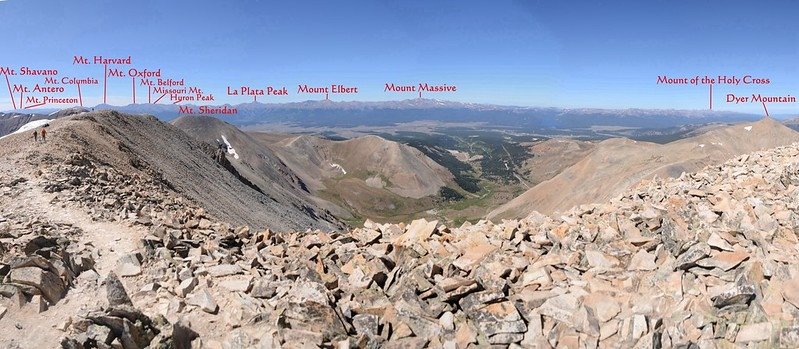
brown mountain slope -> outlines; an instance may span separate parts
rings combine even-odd
[[[307,135],[288,137],[279,137],[271,134],[253,133],[254,137],[273,149],[278,155],[302,180],[312,192],[351,208],[357,214],[370,218],[380,219],[394,215],[406,215],[425,210],[442,186],[457,187],[450,172],[414,148],[375,136],[365,136],[343,141],[335,141]]]
[[[347,218],[349,213],[336,205],[321,199],[310,194],[304,181],[275,154],[273,150],[236,127],[214,117],[206,116],[182,116],[172,121],[173,125],[199,140],[218,147],[238,173],[261,191],[273,197],[303,202],[318,211],[330,210],[337,216]]]
[[[130,176],[136,175],[152,179],[203,208],[216,217],[235,224],[246,224],[259,228],[269,227],[274,230],[303,230],[311,228],[337,229],[342,225],[330,215],[313,207],[306,202],[278,191],[265,190],[261,193],[247,185],[214,159],[214,148],[197,141],[176,127],[159,121],[155,117],[126,115],[115,112],[101,111],[58,119],[50,123],[47,143],[40,146],[54,162],[66,158],[71,154],[83,154],[93,162],[112,166],[118,172]],[[15,149],[19,142],[29,141],[28,134],[10,136],[0,141],[0,155],[8,159],[16,155],[8,149]]]
[[[214,117],[206,116],[181,116],[170,123],[197,139],[217,147],[227,154],[228,159],[240,173],[261,189],[267,190],[274,187],[288,190],[290,195],[301,195],[304,186],[300,180],[270,149],[262,145],[251,137],[234,126],[226,123]]]
[[[738,155],[788,144],[799,141],[799,134],[768,117],[758,122],[738,124],[714,129],[704,134],[662,145],[625,139],[611,139],[601,142],[581,160],[551,179],[537,185],[511,201],[491,212],[487,218],[496,219],[525,216],[534,210],[547,214],[568,209],[576,205],[603,202],[619,194],[642,180],[651,178],[656,175],[662,177],[678,177],[681,173],[701,170],[704,166],[719,164]]]
[[[550,179],[565,169],[573,165],[588,154],[596,144],[596,142],[556,138],[534,143],[529,145],[529,151],[533,156],[522,164],[523,170],[527,173],[526,178],[534,185]]]

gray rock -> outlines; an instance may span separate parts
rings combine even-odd
[[[182,281],[176,288],[176,294],[182,297],[186,297],[190,293],[191,293],[198,284],[198,278],[192,277]]]
[[[455,319],[453,313],[449,311],[443,313],[439,319],[439,324],[442,328],[443,329],[447,331],[454,331],[455,327]]]
[[[579,303],[576,297],[570,294],[564,294],[547,299],[538,310],[540,314],[548,316],[568,325],[573,327],[573,315],[576,311]]]
[[[772,334],[772,327],[771,323],[767,322],[761,322],[763,323],[749,324],[743,325],[740,330],[739,330],[735,339],[735,343],[740,343],[762,341],[768,340]]]
[[[99,325],[93,324],[88,327],[86,332],[86,336],[91,339],[98,343],[102,343],[108,345],[112,343],[115,338],[110,328]]]
[[[747,305],[755,298],[756,292],[755,285],[745,284],[743,285],[733,285],[728,289],[716,295],[711,298],[713,305],[717,308],[722,308],[735,305]]]
[[[210,294],[207,289],[203,288],[196,292],[189,298],[186,301],[187,304],[194,305],[198,307],[204,311],[208,313],[215,314],[218,310],[218,306]]]
[[[106,286],[107,299],[110,306],[128,305],[132,306],[133,305],[122,283],[114,272],[109,272],[109,273],[104,282]]]
[[[265,278],[260,278],[255,280],[254,281],[250,293],[251,296],[257,298],[270,298],[275,295],[277,291],[277,287],[269,280]]]
[[[353,317],[352,323],[358,334],[367,335],[367,336],[374,337],[378,335],[378,331],[379,319],[376,315],[366,314],[358,314]]]
[[[795,326],[789,326],[783,327],[780,331],[779,338],[779,342],[780,348],[799,348],[799,326],[793,325]]]
[[[489,338],[489,343],[494,344],[505,344],[518,343],[524,339],[524,333],[500,333],[495,335],[494,335]]]
[[[30,304],[36,311],[38,313],[42,313],[48,310],[49,306],[48,302],[40,295],[34,295],[31,299]]]
[[[124,256],[119,259],[117,271],[121,277],[127,277],[141,275],[142,271],[141,266],[141,255],[137,253],[129,254]]]
[[[250,290],[252,283],[252,277],[237,277],[233,278],[229,278],[224,280],[219,281],[218,285],[223,288],[229,291],[234,292],[246,292]]]
[[[482,306],[487,303],[496,301],[505,298],[505,294],[501,292],[495,291],[482,291],[469,294],[459,301],[460,305],[465,311],[473,310]]]
[[[675,265],[675,270],[681,270],[688,269],[692,267],[696,266],[698,261],[710,255],[711,251],[710,247],[707,243],[701,242],[692,246],[686,251],[678,256]]]
[[[238,274],[242,272],[242,268],[237,265],[225,264],[220,265],[216,265],[208,268],[206,270],[208,274],[214,277],[221,277]]]

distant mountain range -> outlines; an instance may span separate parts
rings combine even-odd
[[[759,119],[760,115],[721,111],[708,111],[665,109],[598,109],[582,108],[578,109],[506,106],[457,102],[432,99],[411,99],[399,101],[369,102],[336,102],[327,100],[286,103],[265,103],[255,102],[224,106],[237,109],[237,114],[215,115],[222,120],[235,125],[286,124],[313,127],[385,126],[422,120],[449,123],[479,122],[496,127],[528,130],[543,129],[571,129],[598,126],[642,127],[657,128],[701,123],[749,121]],[[156,104],[132,104],[125,106],[116,106],[101,104],[96,106],[95,110],[110,109],[133,114],[151,114],[167,122],[181,116],[180,105]],[[199,105],[181,105],[193,109],[199,115]]]

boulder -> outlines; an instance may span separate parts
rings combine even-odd
[[[187,304],[196,306],[206,313],[216,314],[219,308],[217,304],[207,289],[203,288],[201,290],[195,291],[193,295],[185,300]]]
[[[37,267],[21,267],[12,270],[9,276],[11,282],[32,286],[38,289],[50,303],[56,304],[61,299],[65,292],[65,284],[60,278],[51,272]]]

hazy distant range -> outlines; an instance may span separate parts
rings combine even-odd
[[[255,102],[227,106],[237,108],[237,114],[216,116],[225,121],[240,126],[251,126],[261,124],[278,124],[312,128],[330,127],[386,126],[422,121],[433,121],[443,123],[480,123],[489,127],[524,130],[589,128],[599,126],[611,126],[635,128],[665,128],[686,125],[720,122],[727,123],[761,119],[760,115],[720,111],[665,109],[575,109],[505,106],[455,102],[430,99],[411,99],[400,101],[374,102],[351,102],[311,101],[275,104]],[[153,104],[132,104],[125,106],[97,105],[94,109],[111,109],[134,114],[150,114],[168,122],[180,116],[179,105]],[[25,113],[35,112],[28,109]]]

